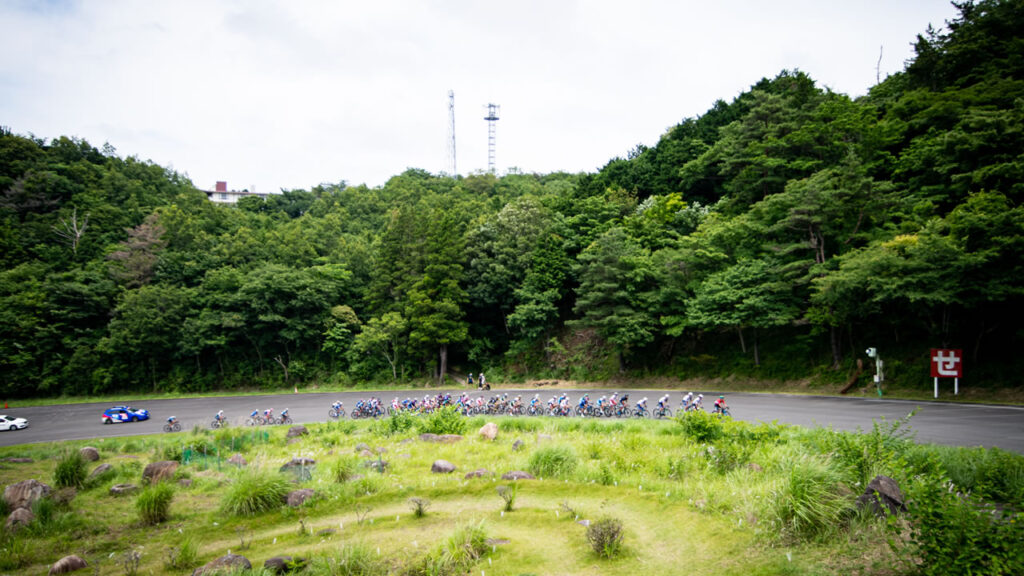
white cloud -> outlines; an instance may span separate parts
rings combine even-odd
[[[107,140],[123,154],[134,154],[188,173],[199,188],[224,179],[234,188],[307,188],[320,182],[379,183],[411,166],[437,173],[446,169],[447,90],[455,90],[459,172],[464,173],[487,168],[487,128],[483,118],[488,101],[503,106],[497,129],[497,166],[540,172],[593,170],[641,143],[652,145],[670,125],[705,112],[716,99],[730,100],[760,78],[799,68],[835,91],[861,96],[875,81],[879,49],[884,47],[881,75],[901,70],[917,34],[956,15],[947,0],[831,2],[788,0],[773,2],[538,1],[504,2],[447,1],[313,2],[84,0],[80,2],[0,3],[5,32],[0,38],[0,121],[15,131],[48,138],[66,134],[81,137],[98,146]]]

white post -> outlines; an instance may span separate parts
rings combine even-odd
[[[958,377],[956,378],[954,378],[954,391],[955,395],[958,395]]]
[[[934,378],[934,398],[938,398],[938,377]]]

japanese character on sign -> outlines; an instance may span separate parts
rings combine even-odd
[[[933,378],[946,377],[958,378],[962,377],[962,350],[958,349],[931,349],[931,375]]]

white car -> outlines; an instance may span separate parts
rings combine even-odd
[[[28,421],[23,418],[15,418],[4,415],[0,415],[0,430],[12,430],[23,429],[28,426]]]

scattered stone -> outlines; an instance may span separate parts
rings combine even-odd
[[[288,438],[286,441],[286,445],[293,445],[301,442],[303,438],[299,437],[291,437],[293,438]]]
[[[903,495],[896,481],[889,477],[880,475],[872,479],[865,491],[857,500],[858,507],[868,506],[876,515],[883,516],[887,514],[897,514],[906,511]]]
[[[448,461],[444,460],[437,460],[432,463],[431,472],[436,473],[450,474],[456,470],[455,465]]]
[[[26,508],[18,508],[11,512],[6,521],[5,526],[9,532],[15,532],[20,528],[32,522],[35,518],[34,512]]]
[[[494,474],[487,469],[481,468],[468,473],[464,477],[464,479],[479,478],[487,476],[491,476]]]
[[[294,438],[304,436],[309,434],[307,429],[304,425],[295,425],[290,428],[286,434],[286,438]]]
[[[306,468],[314,466],[316,463],[315,459],[301,457],[297,457],[281,466],[279,471],[284,472],[291,468]]]
[[[88,446],[80,449],[80,453],[87,461],[94,462],[99,460],[100,456],[98,450],[94,447]]]
[[[3,459],[4,462],[13,463],[32,463],[35,461],[31,458],[15,457],[8,457]]]
[[[580,520],[576,521],[576,523],[586,527],[589,527],[591,523],[589,519],[582,519],[584,520]]]
[[[65,506],[74,500],[77,495],[77,489],[73,487],[65,487],[57,490],[51,493],[50,498],[53,502],[59,506]]]
[[[361,442],[355,446],[354,451],[358,453],[364,451],[368,451],[370,448],[368,444]]]
[[[413,439],[411,438],[405,438],[399,442],[399,444],[404,445],[413,442]]]
[[[538,443],[543,440],[545,440],[549,441],[553,439],[551,435],[545,434],[536,434],[536,439]]]
[[[116,484],[110,488],[109,493],[113,496],[124,496],[129,495],[137,491],[138,487],[133,484]]]
[[[240,468],[247,466],[247,461],[240,453],[234,453],[227,461],[228,463]]]
[[[524,471],[510,471],[502,475],[502,479],[507,480],[532,480],[536,478],[529,473]]]
[[[201,567],[196,569],[192,572],[192,576],[198,576],[220,572],[238,572],[242,570],[250,571],[252,567],[249,560],[243,556],[230,553],[226,555],[211,561]]]
[[[479,435],[484,439],[489,441],[493,441],[497,437],[498,431],[498,427],[496,423],[492,422],[489,422],[479,429]]]
[[[368,460],[363,462],[364,468],[370,468],[380,473],[386,472],[389,467],[389,462],[382,460]]]
[[[7,486],[4,491],[3,497],[9,509],[14,510],[18,508],[30,508],[35,501],[47,496],[52,492],[52,488],[48,485],[34,479],[30,479]]]
[[[764,471],[762,467],[756,463],[752,462],[748,464],[748,469],[753,472],[759,472]]]
[[[105,463],[96,467],[89,475],[88,479],[91,480],[104,474],[113,469],[113,464]]]
[[[179,465],[177,461],[168,461],[155,462],[147,465],[143,472],[142,477],[144,483],[157,483],[161,481],[171,479],[176,471]]]
[[[512,448],[514,451],[518,451],[524,446],[524,442],[522,440],[518,439],[513,443]]]
[[[264,569],[275,574],[283,574],[288,572],[301,570],[306,567],[307,561],[305,558],[294,558],[291,556],[276,556],[266,560],[264,564]]]
[[[372,458],[376,455],[374,453],[367,449],[367,450],[360,451],[359,456],[365,458]]]
[[[489,538],[484,540],[487,546],[492,546],[509,544],[510,540],[507,539]]]
[[[327,453],[328,456],[330,456],[334,455],[334,451],[333,449],[329,449]]]
[[[454,443],[462,440],[463,438],[461,435],[451,434],[438,435],[429,433],[419,435],[420,440],[428,442],[439,443]]]
[[[306,500],[316,495],[315,490],[311,489],[299,489],[289,493],[287,497],[287,505],[290,507],[297,507],[303,504]]]
[[[373,450],[378,454],[382,454],[387,452],[387,448],[385,447],[379,446],[381,447],[377,447]]]
[[[191,487],[193,482],[192,479],[188,478],[183,478],[178,481],[179,485],[183,487]]]
[[[88,563],[77,555],[70,555],[61,559],[52,565],[49,571],[49,575],[62,574],[82,569],[88,567]]]
[[[326,528],[328,529],[323,529],[316,532],[316,535],[321,536],[327,536],[335,534],[337,532],[335,529],[331,528]]]

